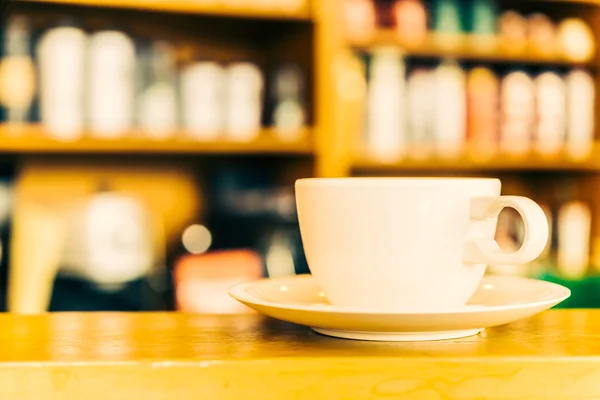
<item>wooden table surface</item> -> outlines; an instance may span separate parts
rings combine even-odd
[[[252,315],[238,316],[208,316],[171,313],[64,313],[35,316],[0,315],[0,399],[129,399],[262,399],[474,399],[600,399],[600,310],[555,310],[512,324],[488,330],[478,336],[450,341],[410,343],[379,343],[350,341],[319,336],[306,328]]]

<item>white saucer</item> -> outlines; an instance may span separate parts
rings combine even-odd
[[[246,305],[266,315],[282,320],[311,327],[314,331],[325,335],[350,339],[378,341],[414,341],[452,339],[474,335],[489,327],[501,325],[531,316],[554,306],[570,296],[570,290],[562,286],[548,282],[522,278],[489,276],[484,278],[468,305],[457,309],[431,313],[402,313],[376,312],[344,308],[331,305],[320,290],[314,279],[308,275],[262,280],[237,285],[230,290],[230,295]]]

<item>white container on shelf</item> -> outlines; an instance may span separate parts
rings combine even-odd
[[[567,123],[566,150],[569,155],[576,158],[583,158],[589,155],[592,149],[593,145],[595,125],[595,90],[594,79],[590,73],[582,70],[574,70],[566,75],[567,111]]]
[[[120,31],[110,31],[95,32],[90,38],[88,57],[88,69],[87,86],[88,92],[87,113],[89,120],[89,126],[94,136],[104,138],[116,138],[121,137],[133,128],[135,100],[135,71],[136,55],[134,43],[130,37]]]
[[[500,136],[501,148],[505,153],[516,156],[524,155],[531,150],[532,136],[535,124],[535,94],[534,83],[530,76],[521,71],[516,71],[510,73],[503,78],[501,82],[501,125]]]
[[[394,161],[404,156],[407,150],[407,145],[405,109],[405,65],[401,55],[398,50],[391,48],[382,48],[374,51],[371,63],[371,70],[368,85],[366,123],[367,121],[366,136],[367,150],[370,156],[383,161]]]
[[[536,106],[536,124],[534,138],[534,149],[541,154],[553,154],[557,153],[563,149],[565,140],[566,124],[566,93],[564,81],[558,74],[550,72],[545,72],[536,77],[534,81],[535,86]]]
[[[410,73],[407,82],[407,127],[410,138],[410,150],[409,155],[415,159],[423,159],[431,156],[434,149],[433,126],[434,110],[431,99],[435,92],[434,77],[431,71],[424,69],[416,69]]]
[[[229,138],[235,141],[245,142],[254,140],[258,136],[261,127],[262,109],[264,83],[262,74],[259,68],[255,64],[243,62],[233,64],[228,67],[226,73],[226,131]]]
[[[48,30],[39,41],[37,48],[40,82],[40,111],[42,123],[53,137],[64,140],[74,140],[81,136],[84,125],[84,89],[86,54],[86,50],[88,43],[87,35],[80,28],[63,26]]]
[[[435,106],[435,116],[433,120],[434,125],[433,130],[436,143],[437,155],[443,158],[451,158],[459,156],[465,150],[466,140],[466,76],[464,71],[456,62],[450,61],[443,61],[434,71],[434,76],[435,94],[433,99]]]
[[[589,266],[590,252],[591,211],[585,203],[577,201],[573,201],[565,204],[559,210],[557,223],[558,233],[557,265],[559,274],[563,277],[569,279],[581,279],[586,273]]]
[[[176,78],[175,65],[175,50],[168,42],[159,41],[152,44],[147,64],[149,79],[138,100],[138,124],[147,136],[156,139],[167,139],[173,136],[178,124],[178,104],[175,83]]]
[[[305,94],[305,84],[304,77],[301,70],[296,65],[288,65],[281,68],[276,72],[273,84],[274,90],[274,97],[275,107],[273,113],[273,121],[275,133],[280,140],[285,141],[294,141],[300,139],[302,134],[302,130],[306,125],[306,114],[304,92]]]
[[[224,124],[225,90],[225,72],[222,66],[214,62],[195,62],[185,67],[182,72],[180,83],[181,87],[183,127],[189,136],[199,140],[216,140],[225,128]]]

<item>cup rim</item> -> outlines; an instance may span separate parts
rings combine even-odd
[[[450,186],[470,184],[490,184],[494,183],[499,184],[501,183],[500,179],[496,178],[466,177],[348,177],[346,178],[303,178],[296,180],[296,186],[383,186],[402,186],[406,185],[417,186]]]

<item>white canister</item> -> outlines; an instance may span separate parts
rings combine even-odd
[[[80,137],[84,126],[84,86],[86,49],[88,44],[87,34],[77,27],[65,27],[52,28],[43,35],[38,44],[37,51],[39,62],[40,88],[40,105],[41,121],[51,135],[59,139],[72,140]]]
[[[436,143],[438,157],[446,158],[458,157],[464,150],[466,143],[466,76],[464,71],[456,62],[450,61],[445,61],[435,69],[434,74],[435,96],[434,95],[435,113],[433,130]]]
[[[186,132],[190,137],[200,140],[216,140],[224,130],[224,118],[225,72],[223,67],[215,62],[196,62],[185,66],[181,74],[180,86],[183,126]]]
[[[566,93],[564,81],[558,74],[550,72],[545,72],[536,77],[534,82],[536,95],[536,122],[534,147],[538,153],[545,154],[553,154],[557,153],[563,149],[565,139],[566,123]]]
[[[113,138],[120,137],[128,133],[133,126],[135,99],[135,82],[134,78],[136,57],[135,47],[132,39],[124,33],[117,31],[102,31],[93,34],[90,39],[88,55],[88,92],[87,112],[91,131],[95,136],[103,138]]]
[[[407,144],[405,110],[405,64],[401,54],[394,48],[383,48],[374,51],[371,62],[367,96],[366,133],[367,150],[371,157],[384,161],[394,161],[404,156],[407,151]]]
[[[146,135],[154,139],[167,139],[173,136],[178,124],[178,104],[175,83],[176,78],[175,65],[175,51],[172,45],[166,42],[159,41],[152,44],[146,66],[148,79],[138,101],[138,123]]]
[[[228,67],[226,73],[226,132],[231,140],[245,142],[255,139],[258,135],[261,127],[262,107],[264,84],[263,77],[259,68],[255,64],[243,62],[233,64]]]
[[[567,109],[567,126],[566,149],[569,155],[573,157],[580,158],[588,156],[592,150],[594,137],[595,125],[595,88],[594,79],[590,73],[582,70],[574,70],[566,75]]]

